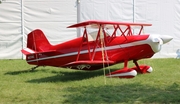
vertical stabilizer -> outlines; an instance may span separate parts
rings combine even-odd
[[[41,52],[48,51],[51,47],[51,45],[47,39],[42,31],[38,29],[35,30],[28,34],[27,43],[27,48],[28,48],[37,52]]]

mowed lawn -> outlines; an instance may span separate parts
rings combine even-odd
[[[142,60],[138,62],[141,64],[145,64],[149,65],[153,67],[153,72],[149,74],[140,74],[135,77],[131,79],[105,78],[104,75],[103,69],[95,71],[83,71],[67,69],[63,68],[47,67],[39,67],[33,72],[29,70],[32,66],[27,64],[25,60],[0,60],[0,104],[20,104],[58,104],[117,104],[122,103],[127,104],[138,103],[136,104],[147,103],[163,104],[176,103],[180,103],[180,59],[171,59],[152,59]],[[122,68],[124,64],[116,64],[118,65],[111,66],[110,71]],[[129,62],[129,67],[133,67],[135,65],[131,62]],[[109,68],[105,68],[107,74],[109,69]]]

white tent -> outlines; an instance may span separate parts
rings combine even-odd
[[[51,43],[54,44],[68,40],[76,37],[76,29],[67,29],[66,27],[77,22],[76,5],[76,0],[2,0],[1,4],[0,5],[0,59],[16,59],[23,58],[21,51],[22,48],[26,47],[27,34],[33,30],[39,28],[37,29],[42,29]]]
[[[80,10],[78,14],[79,14],[79,21],[89,20],[90,19],[101,20],[122,21],[135,22],[139,22],[152,23],[152,27],[147,27],[145,30],[146,33],[154,34],[167,35],[171,35],[174,39],[170,42],[167,44],[163,45],[162,50],[158,53],[154,55],[154,58],[170,58],[175,57],[173,58],[179,57],[180,53],[180,4],[180,0],[81,0],[80,4],[79,5]]]
[[[74,38],[81,35],[76,33],[76,29],[69,29],[65,27],[75,23],[91,19],[102,20],[120,21],[137,22],[142,22],[151,23],[154,25],[145,29],[145,32],[154,34],[154,33],[163,35],[164,34],[173,36],[174,39],[169,43],[163,46],[161,51],[153,57],[163,58],[172,57],[178,57],[178,54],[180,54],[180,47],[177,45],[180,44],[180,1],[178,0],[124,0],[1,0],[2,2],[0,5],[0,59],[18,59],[23,58],[23,54],[19,51],[26,46],[26,38],[28,33],[33,30],[38,28],[43,30],[51,44],[60,43]]]

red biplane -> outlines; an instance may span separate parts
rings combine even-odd
[[[160,51],[162,45],[172,40],[172,36],[162,35],[156,35],[144,34],[143,31],[144,26],[151,26],[151,24],[135,23],[114,22],[110,21],[102,21],[90,20],[92,21],[87,21],[75,24],[68,27],[69,28],[84,28],[82,36],[66,42],[59,44],[55,45],[51,45],[41,30],[37,29],[28,34],[27,44],[27,48],[23,49],[22,53],[26,55],[26,60],[28,64],[40,66],[47,66],[62,67],[81,70],[95,70],[110,66],[119,63],[124,63],[124,68],[106,74],[107,78],[108,77],[131,78],[137,75],[137,73],[143,73],[152,72],[152,67],[145,65],[138,65],[137,61],[141,59],[147,58],[151,58],[155,53]],[[133,60],[136,66],[132,68],[128,68],[128,61]],[[35,69],[36,67],[32,68]]]

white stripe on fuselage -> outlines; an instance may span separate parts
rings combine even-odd
[[[146,44],[148,44],[152,47],[150,43],[149,44],[150,40],[149,37],[145,40],[137,41],[135,42],[127,43],[119,45],[110,46],[106,47],[105,48],[106,51],[111,50],[113,50],[121,48],[125,48],[133,46],[141,45]],[[79,53],[77,52],[73,52],[65,54],[64,54],[53,56],[41,58],[32,60],[28,60],[27,62],[31,62],[36,61],[46,60],[55,58],[59,58],[64,57],[76,55]],[[81,53],[79,54],[84,54],[88,53],[88,50],[84,50],[79,52]],[[101,48],[97,48],[96,47],[95,52],[98,52],[102,50]],[[90,52],[94,51],[92,50],[94,49],[90,49]]]

